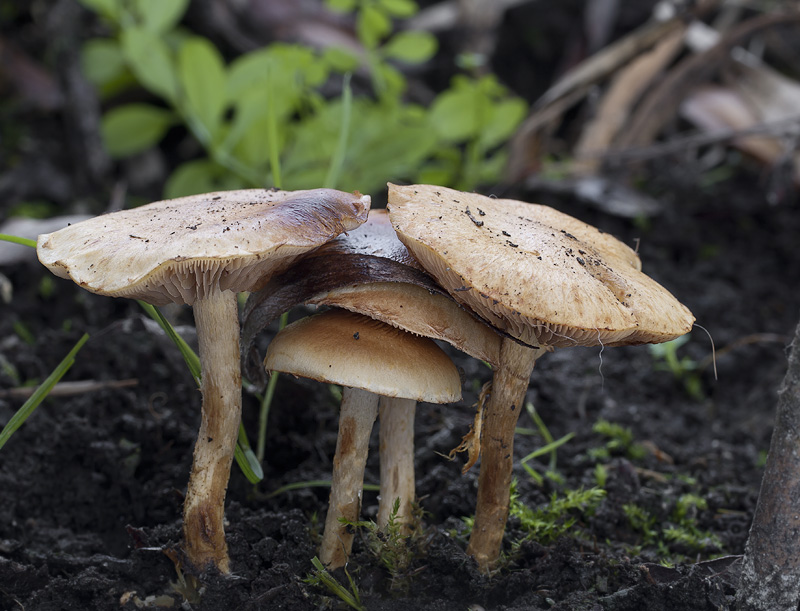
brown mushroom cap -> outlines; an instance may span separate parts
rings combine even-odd
[[[461,396],[461,386],[458,371],[450,359],[433,341],[410,334],[365,316],[342,310],[333,309],[294,322],[279,332],[269,344],[264,364],[267,370],[284,372],[325,382],[366,390],[379,395],[437,403],[457,402]]]
[[[689,331],[695,317],[660,285],[641,272],[638,256],[619,240],[569,216],[545,206],[482,196],[429,185],[398,186],[390,184],[388,209],[393,226],[402,242],[452,296],[504,331],[528,344],[561,347],[579,345],[623,345],[669,341]]]
[[[297,257],[364,222],[370,205],[370,197],[328,189],[291,192],[263,189],[211,193],[157,202],[136,208],[99,216],[52,233],[39,236],[37,249],[40,261],[56,275],[73,280],[87,290],[104,295],[142,299],[156,305],[171,303],[190,303],[214,290],[248,291],[258,289],[273,274],[287,268]]]
[[[420,271],[424,271],[421,265],[411,255],[406,247],[398,238],[389,218],[388,210],[383,209],[374,209],[369,211],[369,216],[366,222],[355,229],[339,236],[327,243],[310,256],[351,255],[360,255],[384,258]]]

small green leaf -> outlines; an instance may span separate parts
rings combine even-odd
[[[427,61],[433,57],[437,49],[437,40],[433,35],[427,32],[417,31],[409,31],[399,33],[390,39],[388,43],[382,49],[386,57],[413,64]]]
[[[346,49],[338,47],[329,47],[324,52],[321,59],[333,69],[340,72],[349,72],[353,71],[359,66],[360,60],[354,53]]]
[[[178,69],[189,112],[195,120],[201,124],[206,131],[205,136],[212,140],[220,125],[222,114],[226,104],[226,76],[225,67],[221,54],[211,42],[201,37],[192,37],[183,42],[178,55]]]
[[[80,3],[89,9],[114,22],[119,22],[121,4],[116,0],[79,0]]]
[[[129,104],[111,110],[102,117],[101,131],[105,145],[110,155],[117,158],[129,156],[145,150],[153,146],[159,142],[168,128],[174,123],[175,117],[172,112],[153,106],[145,104]]]
[[[98,87],[102,87],[119,76],[125,69],[125,60],[118,41],[109,39],[93,39],[86,42],[81,49],[81,65],[83,73],[91,83]]]
[[[400,97],[406,87],[406,80],[402,73],[393,66],[387,63],[380,63],[375,66],[375,77],[378,87],[383,99],[395,99]]]
[[[447,142],[462,142],[471,138],[477,134],[479,127],[479,100],[476,91],[472,88],[459,88],[446,90],[436,98],[430,110],[429,119],[432,128]]]
[[[181,165],[172,173],[167,181],[164,191],[164,197],[167,199],[221,190],[240,188],[240,181],[224,168],[208,159],[201,159],[188,162]]]
[[[401,18],[407,18],[412,16],[418,12],[418,4],[413,0],[378,0],[378,3],[386,12],[394,17]]]
[[[175,27],[184,14],[188,6],[188,0],[136,0],[136,8],[142,24],[146,29],[158,34],[162,34]]]
[[[489,148],[496,146],[506,141],[513,133],[526,116],[528,109],[527,104],[521,98],[512,98],[491,103],[488,120],[481,130],[481,143],[484,147]]]
[[[326,0],[325,5],[326,3],[327,8],[333,11],[342,13],[346,13],[351,12],[355,9],[357,4],[357,0]]]
[[[375,49],[381,41],[391,32],[391,22],[386,13],[372,5],[366,5],[359,13],[357,18],[356,27],[358,38],[367,49]]]
[[[145,88],[175,104],[178,98],[178,83],[175,66],[171,51],[158,35],[142,28],[125,28],[121,34],[122,49],[126,60],[139,81]]]

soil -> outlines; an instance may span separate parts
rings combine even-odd
[[[738,570],[758,492],[773,422],[777,390],[786,369],[785,348],[799,319],[800,217],[793,202],[769,203],[760,168],[741,160],[727,179],[703,186],[688,160],[679,157],[650,163],[646,190],[663,204],[663,214],[643,222],[615,217],[568,197],[516,190],[515,197],[552,205],[638,246],[645,271],[686,303],[717,346],[715,378],[711,342],[704,329],[696,328],[677,356],[686,360],[682,371],[665,371],[647,347],[558,350],[538,360],[527,396],[554,438],[575,433],[557,452],[558,481],[545,477],[541,485],[516,461],[517,500],[532,509],[545,508],[553,495],[597,485],[599,471],[605,471],[605,496],[593,511],[569,513],[576,522],[551,542],[529,538],[519,517],[508,522],[502,567],[492,576],[482,576],[465,552],[468,530],[462,518],[473,514],[479,464],[462,476],[463,458],[448,462],[445,456],[469,429],[478,388],[491,377],[487,367],[451,350],[465,377],[464,400],[449,406],[419,405],[416,427],[417,490],[423,514],[421,532],[411,547],[409,568],[393,577],[370,551],[365,531],[357,538],[348,570],[367,610],[393,610],[705,610],[730,608],[737,588]],[[178,353],[134,303],[90,294],[30,263],[3,267],[14,291],[0,318],[0,389],[45,378],[85,331],[92,335],[65,379],[105,382],[134,379],[136,385],[48,398],[0,452],[0,609],[51,610],[97,610],[181,607],[187,609],[333,609],[345,606],[324,588],[306,583],[324,519],[328,490],[310,485],[269,497],[280,486],[328,479],[336,437],[337,405],[327,386],[281,377],[269,421],[264,481],[255,489],[234,465],[225,512],[233,575],[183,575],[176,567],[182,499],[199,421],[199,394]],[[24,112],[33,148],[49,149],[69,136],[47,115]],[[625,426],[643,452],[608,445],[609,438],[595,429],[600,420]],[[514,454],[520,459],[545,444],[541,434],[519,433]],[[166,310],[181,333],[191,341],[193,321],[189,309]],[[252,439],[257,428],[258,400],[245,392],[244,420]],[[23,400],[0,395],[0,424],[6,423]],[[54,152],[41,157],[60,175],[69,174],[70,162]],[[649,528],[635,527],[628,515],[634,505],[652,517]],[[695,540],[669,539],[669,526],[693,527]],[[362,516],[376,517],[376,492],[364,492]],[[378,483],[377,453],[372,451],[365,482]],[[681,519],[676,512],[687,494],[700,498]],[[548,455],[528,462],[540,474],[547,470]],[[522,414],[520,427],[537,428],[528,414]],[[90,186],[72,185],[73,195]],[[342,570],[333,575],[348,584]]]

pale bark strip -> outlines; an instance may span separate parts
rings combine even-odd
[[[792,343],[787,372],[778,394],[777,415],[761,489],[743,560],[742,573],[736,602],[738,611],[796,611],[800,606],[800,323]]]
[[[377,521],[379,528],[386,529],[396,498],[400,500],[395,522],[403,526],[402,532],[408,535],[408,527],[412,520],[412,505],[415,499],[414,446],[414,425],[416,400],[390,397],[381,397],[379,402],[380,444],[380,496]]]
[[[337,444],[333,464],[330,499],[319,557],[322,563],[332,570],[345,565],[350,554],[354,537],[352,528],[340,522],[340,517],[352,522],[358,521],[362,495],[364,472],[367,458],[370,434],[377,416],[379,395],[364,390],[344,387],[340,412]]]

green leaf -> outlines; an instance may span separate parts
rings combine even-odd
[[[400,97],[406,87],[406,80],[402,73],[393,66],[387,63],[380,63],[375,66],[374,75],[378,90],[381,94],[382,99],[391,101]]]
[[[86,42],[81,49],[81,64],[83,73],[91,83],[98,87],[102,87],[120,76],[125,71],[125,60],[119,42],[111,39],[93,39]]]
[[[180,48],[178,56],[178,69],[189,113],[205,130],[207,138],[206,145],[212,140],[220,126],[223,111],[226,104],[226,72],[222,57],[214,45],[206,39],[199,37],[193,37],[186,40]]]
[[[512,98],[492,103],[490,107],[488,120],[482,128],[480,137],[482,145],[488,149],[507,141],[524,119],[528,111],[528,107],[524,100],[517,98]]]
[[[366,5],[359,13],[357,18],[356,27],[358,38],[367,49],[375,49],[381,41],[391,32],[391,22],[386,13],[372,5]]]
[[[480,101],[474,88],[458,88],[445,91],[436,98],[431,108],[429,116],[430,125],[442,139],[448,142],[463,142],[478,134],[479,124],[479,113]]]
[[[4,427],[0,433],[0,449],[4,446],[13,434],[27,419],[34,411],[56,384],[70,368],[73,364],[77,354],[89,338],[89,334],[84,334],[67,355],[59,364],[56,368],[36,390],[33,394],[14,415]]]
[[[240,188],[240,181],[227,170],[207,158],[188,162],[181,165],[172,173],[167,181],[163,196],[167,199],[221,190]]]
[[[418,12],[418,6],[416,2],[412,0],[378,0],[378,3],[386,12],[394,17],[401,18],[407,18],[412,16]]]
[[[126,60],[140,83],[148,90],[168,100],[174,105],[178,98],[178,81],[174,62],[171,51],[158,35],[143,28],[125,28],[121,34],[122,49]]]
[[[386,57],[409,63],[421,63],[430,59],[435,55],[437,48],[437,40],[433,35],[427,32],[417,31],[399,32],[386,43],[382,50]]]
[[[258,155],[249,154],[251,143],[242,143],[243,139],[256,132],[258,137],[263,138],[263,133],[259,132],[259,128],[256,124],[260,120],[264,123],[266,115],[266,106],[269,102],[269,96],[265,86],[249,90],[240,95],[235,107],[235,113],[230,128],[225,137],[222,146],[222,150],[229,151],[237,147],[237,155],[244,162],[252,166],[258,165]]]
[[[114,22],[119,22],[121,4],[116,0],[79,0],[80,3],[87,8]]]
[[[324,51],[321,59],[334,70],[341,72],[352,72],[359,66],[360,61],[357,55],[346,49],[339,47],[329,47]]]
[[[136,0],[136,9],[144,28],[158,34],[162,34],[175,27],[184,14],[188,6],[188,0]]]
[[[175,122],[175,115],[171,112],[161,108],[145,104],[130,104],[110,110],[102,117],[101,131],[106,148],[111,156],[117,158],[129,156],[143,151],[153,146],[159,142],[168,128]]]
[[[326,0],[325,5],[326,3],[327,8],[333,11],[342,13],[346,13],[351,12],[355,9],[357,4],[357,0]]]

